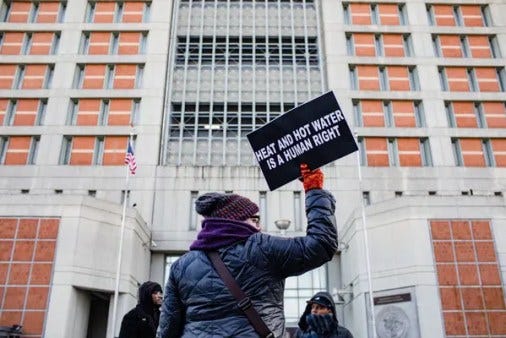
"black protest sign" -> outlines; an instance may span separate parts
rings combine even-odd
[[[310,169],[315,169],[358,150],[357,146],[333,92],[329,92],[294,108],[260,128],[247,135],[249,141],[269,187],[271,191],[299,177],[301,163],[307,163]]]

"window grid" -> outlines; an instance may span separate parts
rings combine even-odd
[[[322,93],[324,86],[321,64],[318,11],[314,2],[275,2],[257,3],[248,1],[226,2],[194,2],[179,1],[174,25],[178,35],[173,62],[173,70],[169,84],[170,105],[167,120],[164,163],[218,165],[234,163],[246,165],[255,163],[245,135],[295,106]]]

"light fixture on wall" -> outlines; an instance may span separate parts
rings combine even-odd
[[[274,222],[276,227],[280,230],[282,236],[285,236],[286,232],[286,231],[289,227],[291,223],[291,220],[287,219],[279,219]]]
[[[333,288],[332,292],[332,296],[336,305],[341,305],[348,304],[353,298],[353,291],[351,290]]]
[[[349,244],[342,241],[338,241],[337,251],[340,252],[345,251],[349,248]]]

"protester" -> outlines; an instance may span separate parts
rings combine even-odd
[[[308,223],[306,236],[294,238],[275,237],[260,232],[261,228],[257,205],[250,200],[237,194],[207,193],[196,199],[196,211],[203,216],[202,229],[186,254],[172,264],[166,287],[166,296],[163,303],[159,329],[161,338],[185,337],[260,337],[214,268],[205,252],[217,251],[239,286],[250,298],[253,306],[275,338],[285,335],[283,304],[284,282],[286,277],[298,275],[320,266],[332,258],[337,248],[337,234],[334,215],[335,207],[334,197],[327,191],[322,189],[324,177],[321,170],[310,171],[306,165],[301,165],[303,185],[306,192],[306,211]]]
[[[336,315],[336,310],[334,301],[331,295],[327,292],[318,292],[307,302],[307,306],[298,323],[299,328],[296,334],[296,338],[353,338],[353,336],[349,330],[339,325]]]
[[[160,311],[159,309],[162,302],[162,288],[157,282],[147,281],[140,286],[138,292],[138,304],[123,317],[119,338],[155,338],[157,329],[159,322]]]

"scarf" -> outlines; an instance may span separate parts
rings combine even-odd
[[[334,319],[332,314],[318,315],[309,314],[305,317],[308,324],[308,329],[303,333],[302,337],[307,338],[312,338],[325,337],[330,336],[337,333],[337,323]]]
[[[190,245],[190,250],[197,250],[210,251],[231,245],[237,242],[243,241],[259,231],[249,224],[244,222],[234,220],[219,218],[206,218],[202,223],[202,229],[199,233],[196,240]]]

